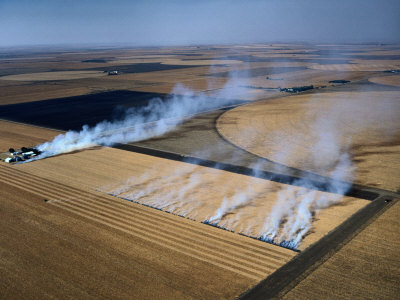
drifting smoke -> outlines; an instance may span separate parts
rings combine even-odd
[[[342,99],[334,99],[333,106],[326,109],[320,109],[318,116],[305,131],[315,135],[314,144],[309,145],[308,156],[301,161],[296,161],[299,156],[299,149],[287,147],[281,147],[284,151],[275,154],[271,159],[281,162],[294,162],[304,170],[313,171],[326,176],[321,179],[324,186],[324,190],[330,194],[319,192],[315,182],[309,174],[294,182],[294,186],[300,186],[306,189],[300,189],[289,185],[278,192],[278,200],[266,218],[260,239],[271,242],[290,248],[296,249],[304,237],[312,227],[313,216],[316,211],[330,206],[339,203],[351,187],[353,179],[354,166],[350,158],[349,149],[351,137],[344,137],[344,110],[352,111],[348,104],[345,108],[341,105]],[[308,111],[320,107],[316,101],[311,99],[308,104]],[[291,137],[293,144],[297,144],[305,136]],[[353,103],[353,108],[358,105]],[[358,126],[358,130],[363,127]]]
[[[220,207],[215,211],[215,214],[210,217],[206,218],[205,223],[220,227],[228,228],[233,227],[233,223],[238,223],[240,216],[240,209],[253,205],[254,201],[257,197],[261,196],[265,193],[265,189],[257,190],[253,184],[253,180],[250,180],[249,184],[243,188],[233,187],[233,195],[229,197],[227,196],[224,197]],[[256,163],[249,166],[252,170],[251,176],[258,176],[261,168],[262,162],[260,161]],[[233,213],[237,213],[236,218],[232,221],[228,222],[224,222],[225,217]],[[235,161],[237,157],[232,157],[227,160]],[[266,188],[270,185],[266,184]]]
[[[212,187],[214,183],[223,181],[221,171],[214,169],[208,169],[206,176],[198,165],[188,164],[179,169],[162,176],[157,175],[158,170],[148,171],[139,177],[131,178],[123,184],[116,187],[106,187],[101,190],[118,197],[143,204],[187,218],[201,221],[204,223],[229,230],[234,230],[245,235],[251,236],[289,248],[296,249],[312,225],[314,212],[339,202],[352,184],[341,181],[349,174],[348,168],[351,164],[348,155],[344,153],[340,158],[329,179],[325,183],[328,194],[317,190],[311,179],[304,178],[294,183],[295,186],[273,184],[258,178],[249,177],[245,183],[227,182],[218,186],[218,192],[207,190],[207,187]],[[257,209],[257,205],[263,202],[267,193],[275,192],[278,201],[265,219],[265,223],[261,228],[254,230],[258,225],[251,221],[246,225],[242,215],[247,208]],[[206,216],[205,212],[210,211],[211,204],[220,202],[220,206],[216,207],[213,214]],[[212,193],[216,198],[211,199],[204,199],[204,193]],[[262,162],[252,166],[255,170],[260,169]],[[273,188],[279,189],[273,192]],[[263,181],[262,186],[259,181]]]
[[[328,194],[317,191],[318,188],[311,179],[306,177],[294,182],[294,185],[303,187],[306,189],[299,189],[298,187],[288,186],[278,192],[278,200],[272,210],[267,217],[264,225],[263,232],[259,237],[263,240],[275,243],[286,247],[296,249],[304,237],[310,229],[312,225],[313,217],[314,212],[338,203],[351,187],[351,183],[342,180],[348,179],[349,169],[352,169],[352,164],[347,153],[342,153],[339,158],[339,161],[330,176],[324,182],[326,191],[333,194]]]
[[[300,169],[315,172],[326,176],[323,182],[326,193],[317,191],[320,187],[315,186],[314,178],[303,177],[292,185],[281,185],[274,191],[277,201],[271,210],[259,212],[264,214],[258,225],[244,222],[245,211],[260,204],[267,193],[271,193],[271,187],[268,181],[262,186],[249,180],[247,184],[227,183],[218,187],[219,198],[213,200],[218,206],[204,209],[208,204],[201,201],[202,195],[197,195],[200,190],[213,186],[221,172],[202,174],[201,168],[192,164],[159,177],[149,172],[138,178],[132,178],[119,187],[113,188],[107,187],[102,190],[115,196],[147,205],[229,230],[236,228],[237,232],[291,248],[296,249],[312,227],[314,215],[319,210],[338,203],[351,186],[353,178],[353,166],[351,160],[351,144],[352,136],[368,127],[360,121],[352,124],[348,120],[356,120],[352,115],[355,111],[360,115],[360,107],[370,110],[364,102],[338,98],[331,101],[334,105],[309,115],[320,116],[303,131],[314,135],[306,151],[291,147],[306,138],[306,136],[285,136],[280,132],[272,133],[266,138],[270,144],[280,145],[279,150],[268,157],[273,161],[290,166],[296,165]],[[248,98],[247,90],[238,87],[247,85],[242,78],[239,82],[233,77],[223,88],[208,94],[202,93],[195,93],[179,85],[174,89],[170,98],[165,101],[153,99],[146,107],[128,110],[122,121],[102,122],[91,128],[84,126],[80,132],[71,131],[56,137],[53,141],[35,147],[43,153],[37,159],[82,149],[97,145],[107,145],[136,141],[160,135],[175,128],[180,123],[191,115],[201,112],[236,103],[233,99]],[[250,128],[239,134],[244,141],[263,141],[262,137],[253,134]],[[215,151],[221,151],[214,146],[192,156],[207,158]],[[310,109],[322,109],[318,101],[310,100]],[[257,164],[248,166],[256,171],[262,169],[263,163],[261,159]],[[353,129],[348,136],[343,135],[344,127]],[[359,117],[367,123],[381,121]],[[234,163],[239,157],[226,158]],[[209,211],[206,215],[199,213],[203,210]],[[307,155],[301,156],[300,150]],[[248,139],[255,135],[257,139]]]
[[[185,217],[201,221],[211,225],[235,231],[286,247],[296,249],[312,227],[313,220],[315,213],[322,209],[338,203],[350,188],[353,177],[353,167],[349,152],[350,138],[343,137],[342,118],[341,105],[336,106],[320,113],[320,117],[310,124],[309,132],[315,135],[314,143],[309,145],[307,161],[299,162],[300,166],[311,171],[316,171],[325,175],[318,184],[323,184],[325,192],[319,191],[320,186],[316,186],[315,177],[304,177],[290,185],[272,185],[267,180],[263,186],[256,185],[260,179],[250,177],[246,184],[239,185],[235,183],[226,182],[223,186],[219,186],[218,194],[221,198],[212,201],[221,204],[214,209],[214,213],[205,216],[203,212],[211,209],[202,207],[210,204],[201,201],[195,194],[205,186],[212,186],[212,182],[216,182],[221,174],[216,171],[212,178],[201,174],[201,169],[195,165],[189,165],[162,177],[156,178],[148,173],[144,174],[142,178],[133,178],[120,187],[111,190],[111,194],[122,198],[141,203]],[[264,224],[250,224],[248,216],[246,225],[245,211],[252,207],[256,210],[265,197],[266,193],[275,193],[277,201],[269,211],[264,210]],[[292,156],[297,157],[298,153],[296,148],[292,148],[285,145],[280,152],[276,152],[270,159],[283,163],[292,161]],[[221,151],[217,145],[197,152],[191,156],[207,159],[215,152]],[[254,176],[259,176],[258,172],[262,169],[263,159],[249,167],[254,170]],[[241,133],[243,140],[252,135],[248,132],[251,128]],[[295,143],[297,138],[300,142],[304,137],[290,137],[291,142]],[[280,140],[273,141],[282,144],[281,133],[274,133]],[[227,161],[235,162],[240,157],[227,157]],[[310,102],[310,107],[316,104]]]
[[[125,112],[125,116],[122,120],[112,122],[104,121],[93,127],[83,126],[82,131],[69,131],[56,137],[50,142],[44,143],[35,147],[43,153],[29,161],[40,159],[64,153],[80,150],[98,145],[110,146],[117,143],[125,143],[138,141],[161,135],[173,129],[185,119],[195,114],[238,103],[238,100],[231,99],[240,99],[245,89],[240,88],[236,78],[231,77],[224,87],[209,94],[201,93],[196,93],[179,84],[175,86],[169,98],[164,101],[158,98],[152,99],[147,106],[136,109],[129,109]]]
[[[197,165],[188,164],[180,168],[165,175],[157,176],[158,170],[150,170],[141,176],[131,178],[117,188],[109,187],[105,187],[100,190],[115,196],[131,201],[141,203],[159,209],[189,218],[195,219],[197,209],[202,203],[198,201],[192,201],[193,197],[199,189],[200,185],[211,184],[210,178],[205,178],[198,169]]]
[[[351,94],[336,94],[312,97],[305,106],[304,117],[307,121],[308,128],[304,127],[302,131],[296,129],[293,136],[285,132],[272,132],[264,141],[276,146],[277,151],[272,151],[268,158],[283,165],[294,166],[302,170],[324,175],[316,181],[314,174],[308,173],[290,185],[282,185],[276,195],[277,201],[265,218],[263,226],[256,231],[251,227],[239,230],[243,234],[257,237],[262,240],[278,244],[287,248],[297,249],[301,242],[311,229],[314,216],[320,210],[339,203],[351,187],[354,177],[355,166],[352,161],[354,153],[352,147],[359,145],[367,146],[371,143],[369,137],[373,136],[371,145],[376,146],[379,140],[383,145],[395,137],[400,128],[398,124],[396,115],[400,107],[397,101],[393,102],[392,96],[377,99],[380,94],[368,92],[362,92]],[[243,194],[239,193],[229,198],[224,198],[221,205],[207,222],[220,227],[223,217],[237,208],[254,204],[254,199],[247,191]],[[253,140],[248,138],[256,136],[263,144],[262,137],[248,131],[241,133],[241,137],[244,141]],[[252,167],[255,171],[262,168],[262,161]],[[325,193],[318,191],[323,186]],[[265,150],[269,146],[260,144]],[[255,145],[247,144],[251,148]],[[241,213],[237,212],[238,219]],[[279,167],[275,170],[279,173]],[[304,141],[310,142],[305,145]]]

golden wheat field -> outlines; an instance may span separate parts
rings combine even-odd
[[[349,45],[257,44],[242,46],[207,46],[57,50],[45,49],[18,56],[4,52],[0,61],[0,260],[0,298],[159,299],[252,299],[266,295],[285,299],[354,298],[397,298],[400,275],[398,258],[400,169],[400,90],[399,86],[400,50],[399,45]],[[17,150],[23,147],[39,147],[46,156],[22,163],[6,163],[10,148]],[[58,137],[52,145],[42,146]]]

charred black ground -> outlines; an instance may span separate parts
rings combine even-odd
[[[157,71],[161,71],[179,69],[198,67],[199,66],[194,64],[192,65],[171,65],[159,63],[141,63],[139,64],[117,65],[112,66],[91,68],[88,70],[95,70],[104,71],[109,72],[107,71],[117,70],[123,73],[143,73]]]
[[[141,107],[148,104],[151,99],[155,98],[166,99],[166,94],[139,92],[120,90],[86,95],[62,98],[31,102],[0,106],[0,118],[8,120],[56,129],[65,130],[80,130],[83,125],[93,126],[104,120],[112,121],[121,117],[121,112],[128,108],[137,107]]]
[[[102,121],[115,121],[120,120],[125,117],[127,109],[144,107],[149,104],[151,100],[157,98],[163,101],[167,101],[172,97],[166,94],[120,90],[70,97],[8,105],[0,106],[0,118],[7,120],[35,125],[54,129],[65,130],[80,130],[83,125],[93,126]],[[213,97],[205,100],[210,102],[211,108],[217,101]],[[246,101],[234,100],[231,103],[242,103]]]

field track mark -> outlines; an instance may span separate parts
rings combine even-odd
[[[271,264],[275,268],[280,266],[290,258],[290,256],[283,260],[281,257],[277,257],[267,251],[263,251],[262,255],[259,255],[250,250],[240,248],[218,241],[211,237],[200,235],[195,232],[192,232],[192,226],[177,227],[174,223],[166,224],[165,220],[159,219],[154,220],[150,214],[151,222],[148,217],[136,214],[129,209],[130,207],[125,207],[125,211],[113,206],[113,202],[103,203],[87,198],[78,197],[82,199],[80,201],[76,195],[70,195],[74,198],[66,197],[65,191],[61,191],[57,193],[54,190],[54,186],[50,189],[46,189],[44,186],[40,187],[35,187],[34,184],[30,184],[28,189],[30,192],[37,191],[39,195],[43,196],[44,195],[52,197],[56,200],[77,202],[87,206],[89,202],[101,210],[111,212],[113,216],[118,215],[126,219],[130,217],[140,224],[140,223],[146,226],[154,227],[154,224],[159,223],[163,225],[159,230],[163,231],[162,227],[168,227],[176,233],[179,232],[182,237],[183,243],[190,239],[195,243],[202,244],[206,244],[207,249],[210,251],[212,250],[226,254],[241,260],[246,264],[250,263],[254,263],[254,267],[262,267],[271,268]],[[29,179],[24,178],[23,182],[16,182],[16,176],[14,176],[13,181],[17,186],[21,188],[23,184],[29,184]],[[191,220],[190,225],[194,224]]]
[[[202,243],[196,247],[197,255],[205,252],[208,258],[207,259],[210,263],[214,263],[216,261],[209,261],[210,258],[220,260],[216,262],[219,264],[227,265],[227,261],[234,265],[229,266],[233,269],[241,268],[240,272],[244,273],[246,272],[250,274],[251,276],[255,276],[259,279],[264,277],[282,264],[282,262],[277,262],[270,258],[268,253],[263,253],[265,257],[258,259],[251,255],[251,251],[247,251],[246,256],[242,255],[238,253],[232,257],[228,256],[227,258],[220,257],[225,255],[226,251],[219,257],[211,254],[212,252],[217,253],[219,252],[211,251],[207,244],[214,246],[212,243],[214,242],[212,238],[207,237],[203,237],[203,239],[210,240],[208,243]],[[94,200],[89,199],[90,205],[85,202],[89,201],[86,199],[82,199],[83,201],[73,199],[69,199],[71,202],[56,202],[50,203],[58,206],[62,206],[69,205],[70,209],[80,205],[80,209],[85,213],[80,213],[82,216],[90,210],[91,210],[93,215],[92,219],[95,219],[96,214],[100,214],[96,208],[97,208],[103,211],[103,216],[99,216],[107,220],[106,222],[102,221],[109,226],[110,220],[118,223],[110,227],[121,227],[121,225],[130,228],[128,229],[123,227],[124,231],[128,230],[128,231],[132,230],[132,226],[136,225],[138,224],[131,224],[122,222],[114,215],[116,207],[113,207],[114,202],[110,202],[110,199],[103,197],[109,203],[105,203],[107,207],[102,207],[103,203],[98,203]],[[60,183],[57,188],[53,185],[46,184],[46,180],[41,178],[37,180],[38,178],[29,174],[25,175],[18,174],[16,177],[14,174],[10,183],[6,180],[1,180],[7,183],[34,193],[42,196],[45,194],[51,198],[55,197],[55,200],[64,200],[61,198],[65,198],[65,188],[69,188],[72,190],[74,189],[70,187],[62,187],[63,189],[58,192],[54,193],[54,188],[60,189]],[[149,223],[142,222],[141,230],[148,231],[150,224],[154,227],[156,231],[149,233],[154,235],[154,239],[160,238],[160,228],[155,228],[155,224],[158,223],[165,225],[163,221],[159,219],[159,221],[153,224]],[[174,239],[182,248],[182,240],[184,241],[188,239],[188,236],[183,234],[183,236],[179,237],[169,237],[169,239],[167,234],[167,240]],[[73,196],[78,196],[78,198],[82,198],[82,193],[84,197],[90,194],[83,191],[79,191],[78,195],[70,195]],[[9,178],[11,174],[4,169],[6,168],[0,168],[0,171],[6,171],[2,172],[6,178]],[[189,250],[193,251],[193,245],[187,243],[185,247]],[[118,208],[120,217],[127,217],[120,214],[126,213],[126,211],[122,211],[120,206],[120,208]],[[35,180],[45,183],[44,186],[35,185]],[[124,205],[123,208],[132,208],[131,204],[127,206]],[[129,210],[129,215],[136,218],[133,213]],[[176,228],[171,228],[175,234]],[[96,195],[91,195],[91,198],[96,197]],[[191,230],[186,229],[189,234]],[[168,227],[173,227],[173,225],[168,225]],[[203,248],[205,251],[198,250]],[[46,188],[47,186],[51,186],[51,188]],[[138,218],[144,218],[142,215]],[[138,236],[141,237],[143,232]],[[174,245],[174,249],[177,247]],[[77,202],[73,204],[72,202]],[[181,229],[178,230],[182,231]]]
[[[269,273],[266,269],[264,274],[259,274],[259,272],[245,271],[247,270],[242,271],[240,267],[232,267],[224,260],[215,260],[214,257],[209,258],[209,255],[205,255],[204,252],[197,251],[193,251],[192,247],[183,247],[179,244],[171,242],[169,239],[165,239],[156,234],[145,231],[143,232],[137,228],[131,229],[133,228],[125,228],[125,226],[121,226],[105,221],[101,221],[102,217],[97,214],[92,215],[85,210],[82,213],[76,206],[66,207],[67,202],[50,202],[52,204],[81,217],[88,219],[126,233],[141,239],[154,243],[172,250],[206,262],[241,275],[254,280],[259,281]],[[6,183],[18,188],[22,188],[18,185]],[[29,191],[26,187],[21,189]],[[58,203],[63,203],[64,205],[59,206]],[[34,193],[41,196],[40,193]]]
[[[128,226],[132,230],[133,225],[139,226],[144,230],[151,231],[159,237],[160,233],[167,238],[175,240],[179,245],[185,245],[191,249],[195,248],[199,251],[205,251],[218,259],[227,260],[235,266],[246,269],[251,272],[258,272],[262,277],[279,267],[284,263],[291,258],[289,254],[285,259],[278,257],[278,262],[269,251],[265,251],[260,255],[254,255],[251,250],[245,249],[237,249],[231,245],[227,245],[220,241],[216,241],[213,237],[201,235],[198,237],[193,237],[193,232],[184,224],[178,224],[184,227],[177,228],[176,223],[165,224],[165,218],[158,218],[158,220],[149,219],[142,215],[135,214],[138,210],[132,210],[133,205],[119,205],[115,208],[115,204],[121,204],[112,198],[100,197],[82,190],[78,190],[69,186],[65,186],[53,181],[54,184],[48,185],[51,181],[28,174],[24,175],[9,168],[0,168],[0,172],[4,174],[4,178],[9,178],[10,173],[15,173],[12,177],[13,181],[2,180],[17,187],[22,188],[30,192],[34,192],[42,197],[45,194],[56,200],[69,201],[66,205],[80,206],[81,210],[85,211],[90,210],[95,214],[99,214],[99,209],[101,215],[106,218],[111,219],[123,226]],[[120,220],[122,219],[133,218],[135,223],[131,224]],[[66,192],[72,196],[72,199],[65,199]],[[172,237],[169,231],[175,232]],[[97,201],[99,197],[104,199],[101,201]],[[190,225],[195,224],[190,221]],[[162,226],[157,227],[158,223]],[[41,182],[43,186],[38,185]],[[169,217],[167,221],[171,221]]]
[[[207,240],[194,238],[190,236],[192,235],[189,227],[187,231],[175,236],[178,229],[172,226],[167,226],[162,222],[158,222],[154,223],[151,219],[143,219],[138,221],[137,216],[131,215],[131,216],[119,213],[116,214],[113,208],[105,209],[95,204],[95,212],[99,212],[105,214],[111,218],[115,219],[120,222],[122,221],[116,217],[119,217],[127,220],[125,222],[128,226],[132,225],[128,221],[134,220],[136,226],[139,226],[147,230],[151,228],[158,234],[163,233],[167,236],[171,233],[168,231],[173,231],[174,233],[173,239],[178,239],[178,243],[187,244],[191,240],[193,244],[189,244],[190,247],[196,247],[208,252],[212,253],[216,256],[224,258],[263,272],[267,269],[275,269],[283,264],[283,262],[274,260],[269,257],[269,253],[264,253],[264,257],[259,258],[252,256],[252,252],[240,253],[240,249],[226,249],[223,244],[219,247],[215,247],[215,243],[213,239],[208,238]],[[58,201],[71,203],[84,209],[88,209],[93,211],[92,205],[87,203],[87,201],[81,201],[74,199],[66,199],[64,194],[59,195],[50,190],[30,186],[30,190],[37,191],[41,196],[46,195],[60,200]],[[15,182],[16,186],[21,187],[19,182]],[[164,227],[169,227],[168,230],[162,228]],[[161,227],[156,227],[158,223]]]
[[[145,237],[148,241],[155,242],[163,246],[168,245],[173,249],[177,249],[189,256],[198,257],[198,256],[205,257],[209,263],[217,265],[222,264],[227,266],[236,272],[240,272],[243,274],[247,274],[247,277],[252,277],[260,279],[263,278],[272,271],[267,269],[263,270],[255,270],[249,267],[231,261],[229,258],[225,259],[218,257],[209,251],[205,250],[199,250],[189,244],[183,244],[181,240],[177,239],[172,236],[165,236],[155,231],[148,230],[146,227],[136,226],[132,221],[132,224],[127,224],[111,218],[108,216],[89,209],[78,207],[69,202],[54,202],[54,205],[73,212],[79,212],[80,215],[84,217],[87,215],[92,217],[96,222],[116,229],[124,231],[132,235],[140,238]]]
[[[199,235],[213,239],[213,243],[217,242],[222,243],[225,247],[229,245],[234,247],[237,252],[241,247],[248,255],[257,256],[263,259],[272,259],[284,262],[290,260],[293,255],[290,251],[267,244],[261,243],[252,239],[248,239],[245,245],[232,240],[221,235],[220,229],[208,228],[206,233],[203,225],[195,222],[184,219],[179,219],[175,216],[134,203],[129,203],[110,196],[106,197],[61,184],[52,180],[48,180],[22,171],[9,168],[2,168],[15,173],[19,173],[24,183],[31,182],[30,188],[36,183],[42,182],[43,186],[40,186],[40,192],[42,192],[44,186],[51,185],[51,192],[57,189],[61,192],[64,199],[66,194],[69,194],[75,198],[78,194],[84,196],[85,200],[92,199],[97,202],[102,202],[103,205],[117,209],[116,206],[125,213],[129,210],[129,212],[137,217],[138,214],[167,223],[188,231],[192,234],[196,233]],[[187,224],[191,225],[189,230]],[[18,175],[14,174],[13,178]],[[265,255],[268,251],[268,256]]]
[[[233,252],[229,253],[222,248],[218,249],[213,249],[212,241],[209,242],[205,241],[199,241],[191,237],[190,232],[186,235],[177,234],[174,228],[163,228],[165,224],[161,223],[157,224],[149,222],[141,222],[135,219],[124,220],[124,216],[117,217],[112,210],[105,211],[102,209],[93,208],[93,206],[88,206],[76,201],[68,201],[67,204],[75,206],[85,210],[91,211],[125,225],[153,232],[176,241],[177,243],[198,249],[200,251],[204,251],[222,259],[228,260],[244,267],[248,267],[252,270],[258,270],[263,273],[267,269],[274,270],[283,263],[275,262],[268,264],[262,260],[255,260],[245,256],[236,254]],[[55,204],[62,205],[62,201]]]

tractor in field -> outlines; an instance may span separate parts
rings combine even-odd
[[[9,163],[15,163],[24,161],[41,154],[42,152],[39,150],[35,148],[20,147],[22,148],[19,150],[15,150],[14,148],[10,148],[8,153],[4,153],[0,155],[0,159],[4,160],[4,162]]]

